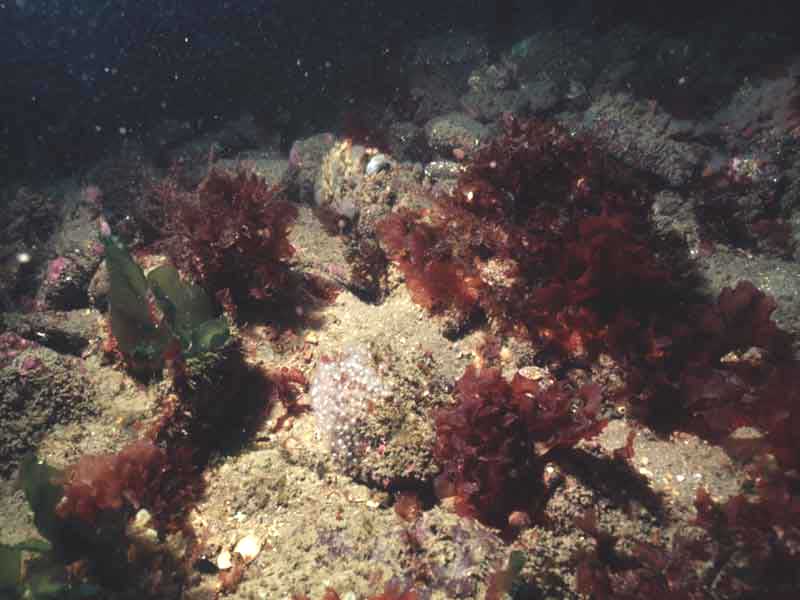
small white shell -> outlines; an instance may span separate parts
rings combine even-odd
[[[234,549],[234,552],[239,554],[246,563],[248,563],[255,559],[261,551],[262,545],[261,541],[255,535],[247,535],[238,541]]]
[[[227,550],[222,550],[218,556],[216,561],[217,567],[221,570],[225,570],[229,569],[233,566],[231,553]]]
[[[371,157],[371,158],[367,164],[365,170],[366,175],[372,175],[392,167],[388,158],[385,154],[380,153]]]

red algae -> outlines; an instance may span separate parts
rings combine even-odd
[[[477,370],[470,365],[456,384],[455,394],[457,405],[438,413],[436,420],[437,438],[434,453],[444,470],[436,479],[436,493],[441,497],[454,497],[457,511],[464,516],[476,517],[487,524],[505,529],[511,512],[533,512],[537,499],[543,492],[542,472],[547,454],[551,449],[571,446],[581,439],[593,437],[604,428],[605,422],[597,418],[602,391],[592,383],[577,389],[571,389],[562,381],[542,390],[537,383],[518,374],[508,383],[496,369]]]
[[[495,327],[514,335],[532,338],[565,351],[596,351],[604,345],[603,327],[623,318],[635,319],[668,306],[677,283],[652,249],[646,217],[651,198],[641,182],[594,147],[591,140],[574,137],[556,125],[537,121],[523,122],[508,118],[505,134],[479,152],[451,196],[441,197],[429,211],[401,211],[390,216],[378,226],[379,238],[389,257],[402,271],[413,299],[432,313],[455,312],[463,322],[478,312],[491,321]]]
[[[141,440],[124,447],[118,454],[85,455],[76,463],[67,470],[65,477],[65,494],[58,507],[58,514],[63,518],[77,517],[87,523],[95,523],[103,510],[120,510],[124,505],[136,510],[149,501],[150,490],[166,461],[166,453],[149,441]]]
[[[427,210],[397,212],[379,224],[378,235],[388,257],[403,273],[412,299],[432,314],[456,314],[463,324],[484,318],[492,335],[526,338],[561,365],[577,360],[586,365],[605,353],[624,371],[624,385],[612,391],[590,382],[582,386],[558,378],[546,389],[518,374],[509,382],[496,369],[470,367],[455,384],[454,405],[437,412],[435,457],[442,470],[433,485],[438,498],[453,498],[456,511],[507,532],[511,515],[535,515],[538,499],[546,496],[542,465],[551,452],[595,435],[606,423],[599,417],[608,401],[628,406],[630,416],[662,434],[686,430],[741,456],[757,459],[752,468],[758,494],[741,495],[719,504],[702,490],[697,498],[699,535],[677,535],[668,544],[636,542],[621,552],[617,538],[601,531],[592,512],[575,524],[597,542],[595,550],[578,556],[577,591],[599,598],[706,598],[708,584],[697,572],[711,557],[747,555],[747,576],[732,568],[718,576],[718,588],[732,598],[769,590],[772,597],[789,597],[798,587],[796,571],[800,518],[797,502],[800,426],[800,361],[794,358],[793,338],[773,321],[776,301],[745,280],[723,290],[712,300],[695,289],[683,263],[665,259],[679,251],[653,232],[648,216],[652,198],[647,186],[595,147],[591,140],[546,123],[507,120],[505,134],[479,151],[451,194],[440,198]],[[755,442],[739,442],[731,435],[742,426],[756,427],[762,436]],[[620,462],[632,459],[634,432],[614,454]],[[764,235],[781,230],[764,223]]]
[[[625,369],[627,386],[615,399],[629,403],[635,416],[661,432],[684,428],[718,443],[738,427],[747,424],[759,426],[784,464],[794,466],[792,436],[800,433],[795,399],[798,365],[791,358],[792,338],[770,319],[777,303],[747,281],[723,290],[716,301],[705,299],[691,285],[691,277],[663,258],[670,251],[651,229],[648,212],[653,199],[645,184],[595,146],[589,137],[572,135],[555,124],[507,118],[504,134],[479,151],[451,195],[439,198],[428,211],[399,211],[380,223],[378,231],[384,249],[405,276],[412,299],[432,313],[456,313],[464,324],[478,315],[488,320],[494,333],[528,338],[565,359],[590,360],[605,352]],[[751,348],[762,349],[765,359],[756,364],[741,357]],[[501,398],[509,392],[498,388]],[[547,423],[557,430],[561,423]]]
[[[272,299],[285,292],[289,273],[287,261],[295,251],[287,239],[289,229],[297,214],[297,209],[283,198],[283,191],[277,187],[271,186],[254,174],[240,171],[236,175],[213,169],[193,192],[183,191],[172,177],[164,180],[157,190],[167,216],[165,228],[168,238],[163,246],[177,267],[200,283],[211,295],[228,300],[226,309],[233,311],[249,303]]]

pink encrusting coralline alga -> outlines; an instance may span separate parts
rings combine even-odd
[[[63,256],[59,256],[48,263],[46,275],[46,282],[52,284],[57,282],[73,264],[69,259]]]
[[[34,343],[11,332],[0,333],[0,368],[5,367],[13,361],[19,354],[35,345]]]

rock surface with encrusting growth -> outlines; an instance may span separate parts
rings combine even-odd
[[[94,413],[92,385],[88,373],[79,360],[65,356],[11,333],[0,334],[0,475],[7,476],[12,473],[21,457],[35,448],[44,435],[58,424],[79,421]]]
[[[679,187],[688,183],[693,176],[699,174],[707,152],[702,146],[678,139],[687,134],[686,128],[692,124],[677,121],[664,112],[626,94],[604,94],[595,100],[583,116],[582,126],[590,130],[592,136],[604,143],[610,153],[632,167],[656,175],[672,187]]]

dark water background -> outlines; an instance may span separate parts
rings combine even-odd
[[[680,31],[706,28],[716,36],[729,37],[732,47],[742,32],[755,27],[789,32],[796,26],[797,2],[724,2],[548,1],[501,0],[417,1],[357,0],[342,2],[259,0],[230,1],[174,0],[4,0],[0,7],[0,177],[13,180],[30,173],[65,173],[119,143],[121,136],[138,133],[166,118],[187,120],[199,127],[247,110],[268,126],[281,111],[291,109],[290,121],[280,123],[287,140],[300,133],[300,123],[324,128],[333,99],[344,94],[380,94],[403,83],[397,77],[399,48],[413,39],[457,28],[486,33],[497,52],[508,47],[519,34],[565,24],[600,31],[630,19],[654,28]]]

